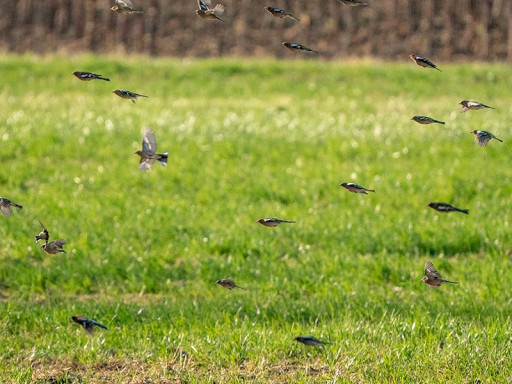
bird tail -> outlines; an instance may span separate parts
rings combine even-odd
[[[496,137],[494,137],[495,139],[501,142],[502,142],[504,141]]]
[[[100,75],[98,78],[98,79],[106,81],[110,81],[110,79],[101,77]]]
[[[284,17],[289,18],[295,21],[299,21],[301,20],[296,18],[290,14],[288,14]]]
[[[469,210],[467,209],[458,209],[458,211],[465,214],[469,214]]]
[[[288,221],[284,220],[281,222],[286,223],[297,223],[294,221]]]
[[[375,192],[375,190],[372,190],[368,189],[365,191],[371,192]]]
[[[443,71],[438,68],[439,67],[434,67],[436,70],[437,68],[437,70],[442,72]]]
[[[458,284],[458,282],[454,282],[446,280],[443,280],[444,283],[457,284]]]
[[[13,206],[21,210],[22,210],[23,206],[13,203],[12,204]]]
[[[440,124],[445,125],[445,122],[437,120],[434,120],[435,122]]]
[[[166,166],[167,164],[168,158],[168,154],[167,152],[165,153],[158,154],[156,155],[156,159],[162,166]]]
[[[93,323],[94,324],[99,327],[104,329],[108,329],[106,326],[96,321],[92,321]]]

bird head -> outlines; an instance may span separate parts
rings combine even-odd
[[[347,187],[348,184],[345,182],[344,182],[339,185],[340,186]]]
[[[469,102],[467,100],[462,100],[459,104],[464,106]]]
[[[111,6],[111,10],[117,12],[119,11],[119,9],[117,5],[116,5],[112,7]]]
[[[426,277],[424,277],[420,280],[426,283],[428,279],[429,278],[425,276]]]
[[[471,133],[476,134],[474,135],[478,134],[478,131],[477,130],[472,130]]]
[[[136,154],[140,156],[142,156],[142,151],[139,150],[134,153],[135,154]]]

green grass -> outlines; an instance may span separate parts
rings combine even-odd
[[[25,206],[0,222],[0,382],[91,383],[315,382],[370,383],[510,382],[512,378],[512,303],[511,234],[512,201],[511,130],[512,79],[509,66],[497,64],[441,65],[442,73],[417,67],[413,63],[292,61],[125,59],[85,56],[76,59],[3,56],[0,62],[0,195]],[[155,164],[149,172],[139,172],[134,151],[139,150],[144,126],[155,129],[160,151],[169,151],[169,166]],[[37,218],[47,226],[53,239],[65,238],[67,254],[47,255],[32,240],[40,230]],[[421,282],[425,260],[432,260],[443,276],[461,284],[432,290]],[[78,313],[104,322],[110,329],[89,336],[68,318]],[[437,213],[425,206],[432,201],[444,201],[470,210],[470,215]],[[306,334],[335,342],[318,350],[295,343],[293,337]],[[505,141],[478,147],[470,130],[486,129]],[[111,82],[81,82],[70,74],[76,70],[92,71],[111,78]],[[475,99],[497,108],[459,114],[461,99]],[[338,186],[343,181],[355,182],[378,191],[367,196],[352,194]],[[151,96],[134,104],[110,93],[120,87]],[[293,224],[266,229],[255,221],[268,216],[298,221]],[[425,115],[446,121],[446,126],[423,126],[410,121],[412,115]],[[229,276],[248,291],[226,291],[213,282]]]

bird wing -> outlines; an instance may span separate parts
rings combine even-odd
[[[209,10],[209,7],[211,3],[210,0],[198,0],[198,4],[201,10],[205,11]]]
[[[62,239],[57,239],[59,240],[56,240],[50,243],[50,244],[52,243],[59,247],[62,247],[65,243],[66,245],[66,241]]]
[[[12,215],[12,213],[9,207],[2,204],[0,204],[0,211],[3,213],[5,217],[8,217]]]
[[[139,164],[139,170],[145,171],[150,169],[150,167],[154,164],[155,160],[156,159],[150,158],[143,158],[141,157]]]
[[[217,16],[222,15],[224,13],[225,9],[224,5],[220,4],[217,4],[213,10],[214,14]]]
[[[143,153],[150,155],[155,155],[157,147],[156,138],[154,133],[150,128],[146,128],[142,144],[143,146]]]
[[[430,279],[442,279],[441,275],[440,275],[436,269],[430,261],[427,261],[425,264],[425,275]]]
[[[133,5],[131,0],[116,0],[116,5],[127,8],[133,8]]]

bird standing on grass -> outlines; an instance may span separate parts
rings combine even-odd
[[[95,327],[99,327],[104,329],[108,329],[106,326],[100,323],[95,320],[91,319],[78,315],[71,317],[71,320],[76,323],[82,326],[87,333],[91,334],[95,331]]]
[[[131,0],[115,0],[115,4],[117,4],[110,8],[112,9],[110,10],[123,14],[131,14],[136,13],[140,14],[144,13],[142,11],[134,10],[133,5]]]
[[[115,90],[111,93],[115,93],[118,96],[124,99],[128,99],[132,101],[134,103],[136,103],[136,99],[139,97],[144,97],[148,98],[148,96],[147,96],[126,90]]]
[[[418,65],[422,67],[431,68],[441,71],[434,63],[427,59],[423,57],[412,54],[408,56]]]
[[[346,189],[351,192],[356,193],[368,194],[368,192],[375,192],[375,190],[367,189],[359,185],[352,183],[348,183],[345,182],[340,184],[340,186],[344,187]]]
[[[62,239],[61,239],[56,240],[51,242],[47,242],[40,247],[47,253],[50,254],[66,253],[62,246],[66,244],[66,241]]]
[[[219,16],[225,12],[225,8],[223,4],[218,4],[212,9],[210,8],[211,4],[211,0],[198,0],[198,4],[200,9],[195,11],[197,15],[204,19],[218,20],[224,22]]]
[[[261,218],[263,219],[259,219],[257,222],[267,227],[275,227],[283,223],[295,223],[295,221],[291,221],[283,220],[275,218]]]
[[[0,197],[0,210],[3,214],[6,217],[10,217],[12,214],[10,206],[11,207],[12,206],[22,210],[23,206],[14,203],[8,199]]]
[[[266,10],[274,16],[276,17],[283,18],[289,18],[296,21],[299,21],[299,19],[295,18],[292,14],[285,11],[281,9],[269,6],[268,6],[264,8]]]
[[[309,48],[303,45],[297,43],[287,42],[283,42],[282,45],[294,52],[309,52],[319,54],[319,52]]]
[[[317,346],[322,345],[333,344],[332,342],[328,342],[320,340],[312,336],[308,335],[306,336],[299,336],[294,339],[294,340],[299,342],[308,346]]]
[[[449,204],[441,202],[432,202],[427,205],[428,206],[439,212],[445,213],[450,212],[460,212],[465,214],[469,214],[469,210],[465,209],[460,209]]]
[[[43,224],[38,220],[43,229],[39,234],[34,237],[36,242],[36,243],[40,240],[44,240],[47,245],[48,243],[49,237],[49,233]]]
[[[147,127],[144,132],[144,135],[142,145],[142,151],[137,151],[134,153],[140,156],[139,169],[143,171],[149,170],[156,160],[163,166],[166,166],[168,158],[168,152],[157,154],[156,152],[157,146],[155,134],[151,128]]]
[[[223,278],[225,279],[218,280],[215,284],[219,285],[229,290],[238,289],[247,290],[237,285],[236,284],[232,279],[228,278]]]
[[[504,141],[496,137],[491,133],[486,131],[480,130],[474,130],[470,132],[475,135],[477,144],[480,146],[486,146],[492,138],[493,139],[500,141],[498,142],[502,142]]]
[[[72,73],[74,76],[83,81],[90,81],[96,79],[107,81],[111,81],[107,78],[105,78],[98,74],[93,73],[89,72],[76,71]]]
[[[461,109],[460,113],[463,113],[469,110],[475,110],[487,108],[490,109],[496,109],[494,108],[478,102],[465,100],[463,100],[458,104],[462,105],[462,109]]]
[[[442,285],[446,283],[454,284],[458,284],[458,282],[454,282],[446,280],[444,280],[430,261],[426,261],[424,269],[425,273],[426,276],[421,280],[425,283],[431,287],[435,288],[439,288]]]
[[[414,116],[411,120],[421,124],[429,124],[436,123],[440,124],[445,125],[445,122],[434,119],[430,117],[424,116]]]

